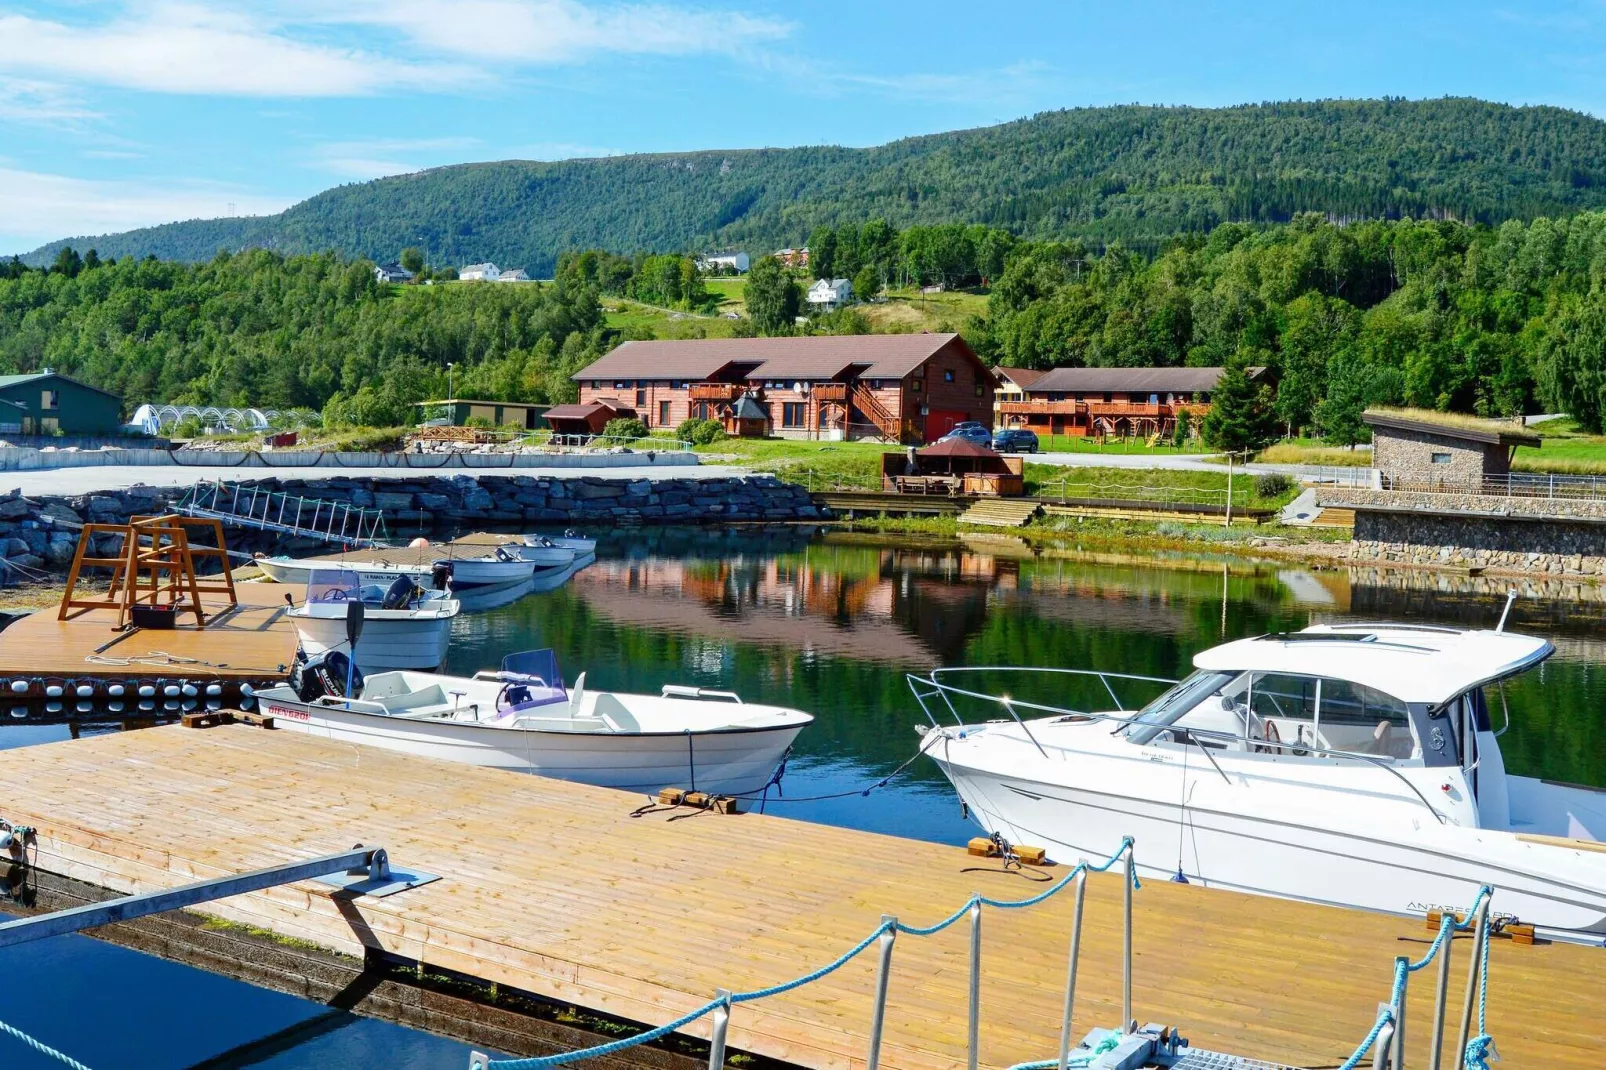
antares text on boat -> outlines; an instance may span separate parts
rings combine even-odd
[[[408,671],[385,672],[366,677],[351,671],[339,650],[298,664],[290,685],[257,692],[262,710],[287,729],[439,759],[528,772],[607,787],[654,793],[665,787],[685,787],[714,794],[755,795],[766,789],[795,737],[814,718],[794,709],[743,703],[735,693],[667,684],[657,696],[587,690],[584,673],[567,689],[552,650],[538,650],[507,656],[498,671],[482,671],[469,678]]]
[[[1548,640],[1496,630],[1470,631],[1400,624],[1344,624],[1230,642],[1199,653],[1193,674],[1182,681],[1073,669],[940,669],[908,680],[932,723],[923,742],[981,826],[1012,841],[1042,844],[1063,861],[1093,856],[1120,836],[1172,847],[1139,859],[1144,872],[1248,892],[1409,914],[1455,909],[1486,883],[1498,888],[1503,909],[1555,936],[1599,941],[1606,925],[1606,792],[1506,774],[1489,700],[1504,707],[1503,681],[1533,668],[1554,652]],[[1087,712],[981,691],[980,674],[1018,673],[1016,684],[1050,683],[1060,695],[1076,683],[1100,685],[1116,709]],[[1170,687],[1138,710],[1116,696],[1142,689],[1151,694]],[[977,708],[1005,718],[968,725],[958,711]]]

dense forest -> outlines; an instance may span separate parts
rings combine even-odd
[[[336,250],[347,256],[389,261],[405,246],[420,246],[433,264],[456,265],[487,259],[547,277],[562,250],[599,247],[621,252],[741,247],[757,253],[804,241],[815,226],[882,219],[894,225],[984,223],[1030,239],[1078,239],[1095,250],[1114,240],[1152,256],[1174,235],[1210,230],[1223,222],[1279,223],[1311,210],[1335,219],[1444,218],[1492,224],[1606,207],[1606,123],[1581,113],[1550,107],[1517,108],[1469,99],[1385,100],[1280,103],[1211,109],[1131,105],[1051,112],[993,127],[912,138],[869,149],[826,147],[716,151],[542,163],[514,161],[453,166],[329,190],[274,216],[193,221],[69,242],[81,250],[93,244],[104,255],[206,261],[220,249],[263,247],[291,254]],[[65,241],[29,253],[28,262],[46,265]]]
[[[1365,437],[1358,413],[1368,404],[1404,404],[1489,415],[1566,410],[1591,430],[1606,426],[1606,211],[1489,226],[1434,220],[1379,220],[1343,225],[1310,213],[1273,227],[1234,223],[1175,239],[1149,258],[1114,242],[1099,253],[1078,241],[1031,241],[982,225],[897,228],[882,220],[815,229],[810,240],[829,254],[831,272],[858,275],[867,294],[889,282],[934,280],[986,289],[986,314],[955,325],[988,362],[1016,366],[1264,366],[1277,384],[1273,414],[1283,432],[1313,431],[1340,443]],[[290,257],[259,250],[194,265],[63,252],[48,272],[0,263],[0,373],[52,366],[139,400],[319,407],[338,422],[382,425],[403,420],[409,403],[446,391],[446,364],[454,363],[458,395],[515,400],[565,400],[573,396],[572,373],[620,339],[604,325],[598,293],[651,294],[664,304],[695,302],[702,283],[679,255],[624,257],[595,250],[565,255],[555,283],[379,286],[369,262],[324,254]],[[745,331],[792,332],[798,280],[766,257],[749,274]],[[862,333],[869,323],[849,308],[802,329]],[[759,289],[774,289],[762,302],[793,302],[761,316]]]
[[[599,355],[605,342],[595,291],[554,285],[458,285],[394,287],[377,284],[372,262],[344,260],[329,254],[289,257],[257,249],[195,265],[128,257],[114,262],[63,254],[49,273],[0,264],[0,371],[9,372],[53,368],[122,394],[130,407],[144,401],[320,408],[340,422],[386,427],[411,421],[410,402],[446,395],[448,362],[454,364],[455,391],[464,396],[510,399],[567,399],[574,390],[567,376]]]

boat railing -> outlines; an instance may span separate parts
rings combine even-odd
[[[906,674],[906,681],[932,726],[940,731],[945,728],[933,714],[927,702],[939,697],[959,728],[971,727],[956,712],[950,696],[993,703],[1003,708],[1044,758],[1049,758],[1046,749],[1016,711],[1023,709],[1048,716],[1065,718],[1077,723],[1115,725],[1115,732],[1130,726],[1170,728],[1127,715],[1124,707],[1116,700],[1120,713],[1078,710],[957,687],[937,679],[940,673],[981,672],[1027,672],[1099,677],[1114,700],[1115,694],[1108,680],[1125,680],[1172,685],[1179,681],[1138,675],[1088,670],[1041,667],[954,667],[932,670],[928,675]],[[1269,741],[1242,734],[1210,729],[1189,728],[1183,729],[1227,782],[1231,782],[1202,739],[1241,744],[1264,750],[1298,752],[1368,764],[1391,773],[1443,825],[1449,820],[1429,801],[1422,791],[1386,758],[1322,746],[1313,742]]]
[[[705,699],[731,702],[743,705],[743,700],[734,691],[710,689],[687,685],[665,684],[661,690],[661,697],[700,700]]]

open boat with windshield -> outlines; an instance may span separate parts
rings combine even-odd
[[[933,724],[923,743],[982,827],[1013,842],[1041,844],[1062,861],[1098,856],[1127,834],[1140,843],[1139,868],[1149,873],[1248,892],[1409,914],[1457,908],[1486,883],[1498,888],[1502,908],[1553,935],[1599,941],[1606,926],[1606,791],[1509,775],[1504,766],[1491,704],[1504,711],[1503,682],[1540,664],[1554,649],[1547,640],[1496,630],[1471,631],[1398,624],[1341,624],[1235,641],[1199,653],[1193,674],[1134,711],[1116,696],[1144,689],[1152,695],[1171,680],[1078,670],[941,669],[909,680]],[[1099,686],[1116,708],[1087,713],[981,690],[978,673],[1018,673],[1015,682],[1053,680],[1058,695],[1077,677]],[[958,711],[979,708],[1004,719],[966,725]]]
[[[354,655],[359,669],[366,672],[394,669],[436,669],[446,658],[452,620],[460,613],[461,603],[445,592],[420,588],[410,576],[398,576],[387,585],[365,584],[355,570],[328,568],[311,571],[304,601],[287,612],[295,627],[301,649],[310,657],[341,648]],[[362,634],[355,644],[348,642],[347,615],[353,601],[364,606]]]
[[[742,702],[735,693],[667,684],[658,696],[587,690],[584,672],[567,688],[551,649],[508,655],[498,671],[481,671],[471,678],[407,671],[350,675],[341,655],[300,665],[290,685],[256,692],[263,712],[275,716],[280,727],[338,740],[371,745],[427,757],[527,772],[596,785],[651,793],[672,786],[725,795],[757,794],[767,786],[794,739],[813,717],[797,710]]]

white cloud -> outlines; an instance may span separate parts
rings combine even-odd
[[[135,183],[86,180],[59,175],[0,167],[0,247],[21,251],[64,236],[109,233],[180,220],[228,215],[231,203],[238,215],[268,214],[284,209],[292,200],[221,185],[165,182]]]
[[[85,121],[99,118],[98,114],[84,105],[76,93],[64,86],[50,82],[0,75],[0,120],[33,123],[54,126],[76,126]]]
[[[390,28],[423,48],[452,55],[527,64],[570,62],[597,53],[678,55],[740,52],[759,43],[779,39],[793,32],[790,22],[733,12],[691,9],[657,3],[588,5],[572,0],[457,0],[445,4],[432,0],[327,0],[307,12],[308,20]]]
[[[408,64],[352,49],[337,48],[293,39],[277,25],[252,16],[216,11],[185,3],[160,3],[95,26],[71,24],[13,14],[0,16],[0,70],[35,72],[92,83],[166,93],[285,97],[357,96],[393,86],[404,79],[415,84],[443,81],[457,73],[446,69]]]
[[[314,166],[341,177],[362,180],[415,172],[438,164],[415,162],[422,158],[444,153],[451,154],[452,162],[457,162],[463,150],[479,144],[478,139],[466,137],[447,137],[428,139],[373,139],[330,142],[315,146],[311,154]]]

